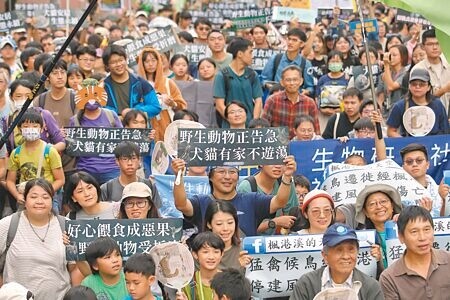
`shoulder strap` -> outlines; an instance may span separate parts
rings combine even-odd
[[[75,98],[75,94],[74,90],[70,89],[69,92],[69,96],[71,109],[73,114],[75,114],[76,107]]]
[[[333,139],[336,139],[337,137],[337,129],[340,117],[340,113],[337,113],[336,116],[335,123],[334,121],[333,135]]]
[[[56,215],[57,218],[60,225],[60,227],[63,234],[65,230],[65,223],[66,219],[65,217],[60,215]]]
[[[81,125],[79,120],[78,115],[74,115],[73,119],[74,123],[73,126],[78,127],[82,126]]]
[[[38,103],[39,107],[44,108],[45,104],[46,96],[47,93],[45,91],[43,94],[42,92],[39,96],[39,100]]]
[[[249,176],[244,179],[244,180],[248,181],[250,183],[251,191],[253,192],[257,192],[257,187],[256,178],[252,175]]]
[[[303,77],[304,77],[306,62],[306,58],[302,56],[301,57],[300,69],[302,70]]]
[[[276,55],[274,60],[273,69],[272,71],[273,75],[272,80],[275,81],[276,74],[282,57],[283,53],[279,53],[277,54]]]
[[[8,251],[9,248],[11,244],[14,239],[15,235],[17,231],[18,226],[21,215],[21,212],[17,212],[13,214],[12,215],[8,231],[6,245],[5,252]]]
[[[225,105],[227,101],[227,98],[228,92],[230,88],[230,84],[229,73],[228,67],[226,67],[222,69],[221,70],[224,80],[225,96]]]
[[[102,108],[103,112],[104,111],[111,126],[112,127],[116,127],[115,124],[115,120],[113,112],[111,110]]]

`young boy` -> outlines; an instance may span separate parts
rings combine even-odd
[[[92,274],[86,277],[81,283],[81,285],[89,287],[94,291],[98,299],[119,300],[123,300],[128,295],[125,282],[125,277],[122,268],[122,256],[118,245],[111,237],[101,237],[90,243],[86,250],[86,259],[91,269]]]
[[[155,264],[151,256],[143,253],[139,253],[131,256],[126,262],[124,268],[125,277],[126,285],[128,291],[130,295],[123,300],[161,300],[164,298],[152,294],[151,287],[156,280],[155,273]]]
[[[211,282],[211,287],[213,291],[214,295],[214,300],[247,300],[251,299],[251,286],[249,281],[238,269],[228,268],[230,269],[225,269],[221,272],[217,273],[214,277]]]
[[[8,163],[8,171],[6,181],[6,186],[11,195],[16,199],[19,205],[24,205],[24,199],[23,192],[24,184],[29,180],[42,177],[51,182],[54,190],[57,191],[63,186],[65,180],[62,165],[61,158],[57,150],[51,145],[46,143],[40,138],[43,125],[43,119],[40,113],[33,108],[27,110],[18,124],[24,142],[11,152]],[[18,176],[20,185],[16,186]]]
[[[207,231],[199,234],[195,237],[191,245],[193,258],[198,261],[199,266],[199,270],[194,273],[194,277],[191,283],[184,288],[182,293],[177,293],[177,300],[185,299],[192,300],[198,299],[207,300],[213,300],[213,292],[211,288],[210,283],[213,278],[219,271],[218,267],[224,252],[225,245],[222,239],[217,234]]]

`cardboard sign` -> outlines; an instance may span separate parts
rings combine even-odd
[[[264,49],[260,48],[262,49],[253,49],[253,59],[252,68],[257,71],[262,70],[265,66],[270,58],[274,55],[278,54],[279,53],[283,53],[285,52],[281,50],[269,49]]]
[[[167,219],[135,219],[87,220],[72,220],[66,221],[65,229],[70,240],[70,244],[66,246],[66,252],[67,260],[85,260],[85,251],[90,242],[98,238],[107,236],[112,238],[119,244],[123,257],[126,258],[136,253],[149,253],[150,249],[155,245],[171,241],[180,241],[182,234],[182,219]]]
[[[297,18],[299,22],[303,23],[307,23],[314,24],[316,20],[317,13],[317,9],[306,9],[286,7],[276,6],[278,7],[273,7],[272,18],[273,21],[289,21],[293,19],[293,18]]]
[[[123,141],[130,141],[135,143],[139,146],[141,154],[148,154],[150,150],[150,145],[152,141],[149,138],[150,129],[111,128],[97,127],[65,127],[64,129],[66,136],[66,146],[65,153],[70,156],[88,156],[109,155],[113,156],[114,150],[119,143]]]
[[[122,1],[120,0],[103,0],[100,2],[100,6],[101,10],[106,10],[110,11],[111,10],[120,9],[122,6]]]
[[[60,7],[57,4],[53,3],[28,3],[24,2],[26,3],[15,3],[14,8],[21,18],[24,19],[28,17],[32,17],[35,16],[35,12],[37,11],[54,10]]]
[[[287,127],[271,127],[269,128],[241,129],[179,129],[178,139],[179,143],[178,148],[178,157],[182,158],[187,162],[188,166],[216,166],[227,165],[231,166],[252,165],[281,164],[283,160],[287,155],[288,133]]]
[[[197,65],[198,62],[203,58],[207,57],[206,52],[208,48],[209,47],[205,44],[189,44],[183,45],[177,44],[174,48],[174,52],[177,53],[181,53],[187,56],[188,58],[189,63],[192,64]]]
[[[429,21],[421,15],[417,13],[411,12],[406,11],[402,9],[397,9],[396,20],[397,21],[405,22],[407,23],[420,24],[426,26],[432,26],[431,22]]]
[[[368,41],[372,40],[377,41],[378,39],[378,24],[376,19],[366,19],[368,20],[364,20],[364,28],[367,35]],[[362,34],[362,24],[360,20],[357,20],[349,22],[350,30],[353,33],[357,32],[361,34]]]
[[[358,195],[367,185],[380,184],[388,184],[395,188],[399,191],[403,204],[408,205],[416,204],[423,196],[431,197],[427,190],[410,175],[399,166],[393,160],[384,160],[379,162],[365,166],[355,166],[346,164],[334,163],[329,165],[325,173],[326,178],[322,184],[321,188],[331,194],[336,204],[352,203],[356,203],[356,199]]]
[[[141,51],[146,46],[151,46],[158,50],[161,53],[168,51],[172,49],[177,45],[178,41],[176,35],[171,27],[167,25],[167,27],[154,31],[140,39],[135,40],[132,42],[125,45],[125,49],[127,54],[129,67],[133,67],[137,64],[136,59]]]
[[[318,269],[325,265],[321,253],[322,247],[322,234],[317,235],[300,235],[278,236],[264,236],[246,237],[243,241],[243,249],[247,251],[253,258],[246,271],[246,277],[250,280],[253,296],[266,297],[277,297],[290,296],[297,281],[301,276],[307,273]],[[360,242],[360,248],[356,266],[359,270],[372,277],[376,277],[376,261],[370,254],[371,247],[367,241],[374,243],[375,239],[375,230],[356,231]]]
[[[0,32],[6,32],[11,31],[18,28],[24,27],[23,21],[20,18],[15,11],[10,12],[0,13]]]

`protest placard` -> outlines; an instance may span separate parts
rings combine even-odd
[[[311,182],[313,187],[319,187],[324,179],[323,175],[326,168],[331,162],[342,162],[348,157],[353,154],[358,154],[364,157],[369,164],[376,161],[374,139],[350,139],[347,143],[342,143],[338,140],[329,140],[305,141],[294,141],[289,144],[290,154],[294,155],[297,163],[297,173],[305,175]],[[417,138],[413,137],[395,138],[385,138],[387,158],[393,159],[397,164],[402,165],[402,160],[400,154],[400,150],[407,145],[411,143],[419,143],[424,145],[427,149],[429,157],[430,166],[427,173],[431,176],[439,183],[442,178],[443,170],[450,170],[450,142],[447,135],[435,135]]]
[[[281,164],[284,158],[287,154],[288,136],[288,131],[287,127],[271,127],[269,128],[239,129],[179,129],[178,139],[179,143],[178,148],[178,157],[183,158],[189,166],[206,166],[229,165],[233,166],[250,165]]]
[[[321,188],[331,194],[336,204],[355,203],[358,195],[367,185],[380,184],[387,184],[397,189],[401,197],[403,205],[416,205],[420,199],[425,196],[429,197],[431,196],[427,190],[401,167],[392,160],[388,159],[365,166],[357,166],[339,163],[333,163],[328,166],[325,175],[326,178],[322,184]]]
[[[235,30],[250,28],[258,24],[265,24],[269,22],[270,20],[270,16],[268,16],[262,15],[264,16],[260,16],[240,17],[235,18],[231,21],[233,22],[232,29]]]
[[[293,18],[297,18],[298,22],[314,24],[316,20],[317,13],[317,9],[307,9],[295,8],[287,7],[277,6],[273,8],[272,15],[272,21],[289,21],[293,19]]]
[[[23,19],[30,17],[36,16],[35,12],[50,10],[54,10],[58,8],[59,7],[57,4],[53,3],[30,3],[24,2],[22,3],[15,3],[14,8],[17,14]]]
[[[139,146],[141,154],[148,154],[150,150],[150,144],[152,141],[149,137],[150,129],[111,128],[97,127],[65,127],[64,131],[66,135],[66,145],[65,154],[72,156],[84,156],[113,155],[114,150],[119,143],[123,141],[130,141],[135,143]]]
[[[216,112],[214,104],[213,91],[213,81],[176,81],[178,87],[183,97],[186,101],[189,108],[197,113],[199,117],[199,123],[203,124],[206,127],[217,127]]]
[[[186,55],[188,58],[189,63],[192,64],[196,65],[202,58],[207,57],[206,52],[208,48],[206,44],[188,44],[184,45],[178,44],[174,47],[174,52],[176,53],[180,53]]]
[[[222,25],[224,22],[224,17],[221,11],[211,9],[207,9],[203,11],[195,10],[189,10],[189,11],[192,16],[193,23],[197,18],[202,17],[206,18],[214,25]],[[231,16],[231,12],[230,10],[230,14]]]
[[[71,244],[66,246],[66,255],[68,260],[85,260],[85,251],[90,242],[100,237],[110,237],[118,243],[123,257],[126,258],[136,253],[148,253],[153,246],[162,243],[173,241],[180,241],[182,234],[182,219],[176,218],[167,218],[163,219],[112,219],[108,220],[104,219],[88,220],[67,220],[65,228]]]
[[[386,230],[386,250],[388,265],[390,265],[395,261],[401,257],[404,252],[406,248],[404,244],[402,244],[398,238],[398,231],[396,223],[390,221],[388,225],[388,221],[385,226]],[[434,237],[433,248],[438,249],[442,249],[450,252],[450,217],[443,217],[441,218],[433,218],[434,226]]]
[[[243,241],[243,249],[249,252],[252,258],[251,264],[247,268],[246,273],[246,277],[250,280],[253,296],[260,297],[278,297],[289,296],[292,292],[296,282],[301,276],[311,271],[316,270],[325,265],[321,253],[322,247],[322,234],[314,235],[265,236],[246,237]],[[374,244],[375,238],[375,230],[364,230],[362,231],[357,231],[360,247],[356,267],[361,271],[370,276],[375,277],[376,273],[376,261],[370,254],[371,247],[367,240]]]
[[[13,30],[24,26],[23,19],[21,20],[15,11],[10,12],[0,13],[0,32],[10,32]]]
[[[151,46],[158,50],[161,53],[168,51],[174,48],[178,44],[178,39],[171,26],[167,26],[167,27],[159,29],[148,34],[143,37],[125,45],[125,49],[127,54],[129,67],[132,67],[137,64],[136,58],[145,46]]]
[[[431,22],[429,21],[421,15],[417,13],[411,12],[406,11],[402,9],[397,9],[396,20],[397,21],[405,22],[407,23],[418,24],[426,26],[432,26]]]
[[[313,0],[311,3],[311,7],[314,8],[327,8],[332,9],[337,6],[342,10],[343,9],[353,10],[355,8],[353,4],[354,0],[338,0],[340,1],[332,0]]]
[[[320,20],[323,17],[333,18],[333,8],[327,8],[321,7],[319,6],[317,10],[317,14]],[[339,17],[337,18],[346,20],[350,17],[349,16],[353,14],[353,9],[343,9],[341,8]]]
[[[122,6],[122,1],[120,0],[103,0],[100,2],[100,6],[101,10],[105,10],[109,11],[111,10],[120,9]]]
[[[378,23],[376,19],[368,19],[364,20],[364,28],[367,35],[368,40],[371,41],[377,41],[378,39]],[[362,34],[362,24],[360,20],[349,21],[349,27],[351,32],[353,33],[357,33]]]
[[[284,51],[275,49],[266,49],[262,48],[256,49],[257,48],[253,49],[253,56],[252,67],[253,69],[258,71],[263,69],[267,63],[270,58],[271,57],[279,53],[284,53]]]
[[[296,8],[309,9],[311,8],[311,0],[281,0],[281,5],[284,6]]]

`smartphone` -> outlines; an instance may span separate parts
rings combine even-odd
[[[450,186],[450,170],[445,170],[443,171],[444,183]]]

